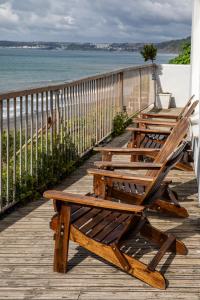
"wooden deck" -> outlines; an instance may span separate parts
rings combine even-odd
[[[53,212],[52,203],[44,200],[35,201],[15,211],[0,221],[0,299],[57,299],[100,300],[159,299],[186,299],[195,300],[200,299],[200,208],[198,207],[196,181],[193,173],[182,172],[173,170],[169,177],[173,179],[175,189],[178,193],[184,205],[189,211],[191,216],[187,219],[162,218],[153,214],[148,215],[153,224],[160,228],[171,232],[184,241],[189,250],[187,257],[171,255],[164,257],[165,262],[162,270],[170,283],[166,291],[157,290],[126,274],[91,254],[74,243],[70,243],[69,260],[69,272],[65,274],[53,273],[52,268],[54,243],[52,237],[53,233],[49,230],[49,222]],[[92,178],[86,174],[86,169],[93,166],[93,162],[100,159],[99,155],[94,155],[61,184],[58,188],[75,193],[86,193],[92,190]],[[128,133],[112,141],[111,145],[124,145],[128,138]],[[149,260],[155,253],[148,249],[145,254]]]

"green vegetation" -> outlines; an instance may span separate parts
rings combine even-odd
[[[51,137],[49,132],[48,135],[48,139],[46,144],[46,137],[43,135],[43,146],[42,148],[41,137],[39,134],[37,144],[35,138],[33,141],[33,146],[31,150],[30,142],[27,146],[27,165],[25,161],[25,132],[22,132],[22,144],[23,146],[20,154],[20,132],[17,133],[16,142],[16,154],[14,154],[14,134],[13,132],[10,133],[9,140],[10,145],[9,152],[9,161],[7,157],[7,132],[4,131],[2,138],[3,155],[2,164],[2,206],[4,206],[8,203],[22,201],[29,199],[36,199],[41,196],[41,193],[46,189],[56,184],[74,169],[75,162],[79,159],[76,147],[69,136],[64,137],[62,143],[60,136],[56,135],[53,138],[53,143],[51,143]],[[16,158],[16,170],[15,181],[14,179],[14,155]],[[9,177],[9,187],[7,187],[7,180]],[[45,145],[48,144],[48,151],[46,151]],[[28,168],[24,168],[26,164]],[[21,170],[19,169],[21,164]]]
[[[156,46],[155,46],[152,44],[147,44],[143,46],[143,50],[140,51],[142,52],[140,52],[143,57],[145,61],[145,62],[149,60],[151,60],[152,64],[155,59],[156,61],[157,50]]]
[[[182,45],[180,54],[178,55],[180,56],[174,57],[176,58],[170,60],[169,63],[172,64],[190,64],[190,60],[191,48],[191,44],[189,43],[184,43],[186,44]]]
[[[126,127],[132,123],[132,121],[128,116],[126,112],[120,112],[118,113],[117,113],[113,120],[113,137],[117,136],[123,133]]]
[[[7,131],[3,131],[2,136],[2,183],[1,206],[5,207],[10,204],[17,202],[23,202],[28,200],[37,199],[42,195],[43,191],[54,186],[74,170],[81,161],[79,153],[83,153],[88,149],[95,145],[98,140],[102,139],[102,134],[107,135],[106,128],[110,130],[110,119],[106,117],[106,112],[103,107],[96,119],[96,111],[92,111],[90,116],[77,118],[73,118],[67,122],[67,129],[61,121],[59,128],[56,123],[46,131],[46,128],[38,131],[38,136],[35,132],[31,140],[30,129],[26,138],[26,131],[17,130],[15,141],[14,136],[14,130],[10,129],[9,140],[8,138]],[[118,113],[113,120],[114,137],[124,132],[125,127],[132,122],[126,113]],[[8,139],[9,141],[9,151],[7,151]],[[101,131],[104,127],[104,133]],[[22,145],[21,150],[19,145]],[[113,110],[112,115],[115,114]]]

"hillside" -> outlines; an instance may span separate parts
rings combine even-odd
[[[34,48],[44,50],[72,50],[93,51],[91,50],[100,51],[125,51],[136,52],[140,51],[143,47],[145,43],[80,43],[58,42],[30,42],[8,41],[0,41],[0,47],[7,48]],[[179,53],[181,46],[185,43],[191,42],[189,37],[183,39],[166,41],[167,42],[153,43],[158,47],[158,52],[167,53]]]
[[[172,53],[179,53],[181,48],[183,44],[188,43],[192,42],[191,41],[191,38],[189,37],[186,38],[177,40],[173,40],[159,43],[156,44],[157,47],[159,52]]]

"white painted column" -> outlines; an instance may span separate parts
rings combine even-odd
[[[191,58],[191,79],[190,83],[191,89],[191,95],[195,94],[195,99],[199,99],[200,101],[200,0],[193,0],[193,4],[192,25],[192,34],[191,39],[192,37]],[[192,122],[193,145],[194,152],[195,166],[195,170],[197,177],[198,181],[199,195],[199,201],[200,199],[200,178],[199,180],[200,174],[200,110],[199,110],[197,115],[193,117]]]

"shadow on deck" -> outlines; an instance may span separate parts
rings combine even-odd
[[[178,238],[183,240],[189,250],[188,256],[176,256],[172,255],[164,257],[165,261],[162,270],[169,282],[168,290],[164,291],[157,290],[126,274],[75,244],[70,242],[69,261],[69,272],[65,274],[58,274],[52,272],[53,254],[53,234],[49,228],[49,222],[54,212],[51,202],[43,200],[35,201],[14,211],[0,222],[0,299],[77,299],[81,300],[120,299],[124,300],[133,299],[200,299],[200,210],[198,206],[196,181],[193,173],[184,172],[173,170],[168,176],[173,180],[175,189],[184,203],[190,214],[189,219],[183,219],[162,217],[153,213],[149,213],[149,218],[154,225],[162,230],[175,234]],[[94,161],[99,160],[99,154],[94,155],[60,184],[56,189],[83,194],[92,190],[92,177],[88,176],[86,170],[93,166]],[[123,146],[127,140],[129,133],[125,134],[113,140],[109,145],[116,146]],[[148,260],[154,255],[150,248],[146,248],[144,252]],[[136,254],[142,257],[144,253]]]

